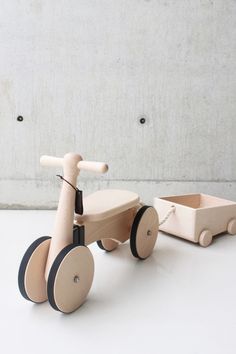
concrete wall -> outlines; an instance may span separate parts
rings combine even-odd
[[[104,160],[110,164],[110,172],[105,176],[94,180],[93,175],[83,174],[80,186],[87,192],[106,187],[127,188],[139,192],[145,202],[152,202],[152,196],[201,191],[236,200],[236,143],[236,0],[72,0],[0,0],[0,167],[0,183],[1,207],[55,207],[60,183],[55,176],[58,171],[41,168],[39,164],[40,154],[49,154],[60,156],[69,151],[78,151],[86,159]],[[138,119],[146,116],[146,123],[142,125]],[[19,114],[24,117],[23,123],[16,120]]]

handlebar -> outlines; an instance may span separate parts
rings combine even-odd
[[[43,166],[57,167],[60,166],[62,167],[63,165],[63,158],[59,158],[51,156],[46,155],[42,155],[44,156],[41,156],[40,160],[40,164]]]
[[[92,171],[90,172],[106,173],[108,170],[108,165],[102,162],[88,161],[87,161],[82,160],[78,162],[77,167],[79,170]],[[59,167],[63,167],[63,164],[64,160],[65,159],[56,157],[44,155],[40,157],[40,163],[42,166]]]
[[[106,173],[108,170],[108,165],[102,162],[88,161],[81,160],[77,165],[77,167],[81,170],[89,171],[93,172]]]

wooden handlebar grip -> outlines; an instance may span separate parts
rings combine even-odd
[[[82,160],[78,163],[77,167],[81,170],[84,170],[93,172],[106,173],[108,170],[108,165],[102,162],[86,161]]]
[[[52,167],[63,166],[63,158],[59,158],[51,156],[44,155],[42,156],[41,156],[40,160],[40,164],[43,166],[50,166]]]

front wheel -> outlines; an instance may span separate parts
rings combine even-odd
[[[228,233],[232,235],[236,235],[236,219],[232,219],[229,223],[227,229]]]
[[[35,303],[41,303],[47,300],[47,295],[45,275],[45,268],[47,260],[51,237],[45,236],[37,239],[32,243],[26,251],[23,257],[19,268],[18,277],[18,283],[19,289],[21,293],[24,298],[31,301]]]
[[[134,219],[131,230],[130,241],[130,246],[133,256],[142,260],[146,259],[152,252],[156,242],[158,234],[159,226],[159,220],[158,215],[154,207],[150,206],[142,206],[138,211]]]
[[[48,280],[47,290],[49,303],[56,310],[65,313],[70,313],[74,311],[79,307],[80,307],[85,300],[93,282],[94,270],[94,263],[92,254],[87,247],[74,244],[72,244],[65,247],[58,255],[54,261],[50,270]]]
[[[199,239],[199,244],[203,247],[208,247],[212,242],[213,236],[211,232],[209,231],[211,230],[205,230],[201,232]]]

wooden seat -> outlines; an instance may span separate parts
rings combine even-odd
[[[139,200],[139,196],[135,193],[130,191],[122,190],[118,190],[108,189],[106,190],[101,190],[91,194],[84,198],[83,202],[84,210],[83,215],[76,215],[76,219],[78,223],[82,221],[98,221],[109,217],[122,212],[138,204]]]

